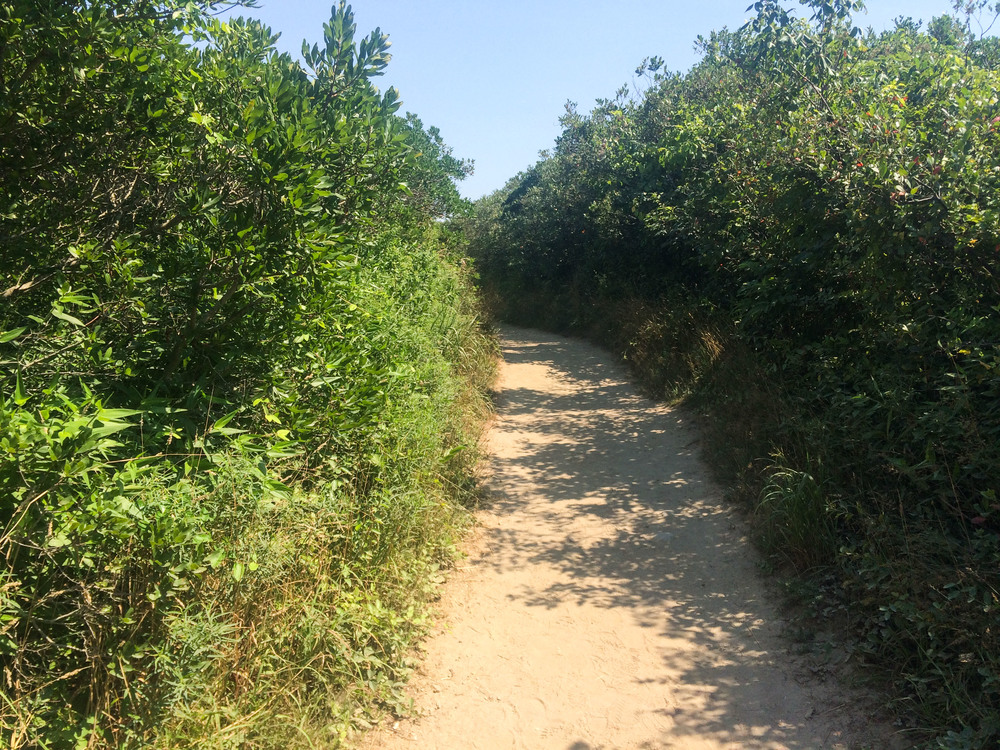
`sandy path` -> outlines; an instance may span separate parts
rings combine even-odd
[[[836,686],[811,679],[780,636],[780,620],[759,578],[739,520],[723,503],[696,456],[696,435],[680,413],[640,397],[610,356],[586,343],[531,331],[505,329],[498,418],[490,434],[495,504],[484,513],[467,562],[446,586],[439,629],[426,645],[425,661],[411,689],[420,716],[368,736],[363,748],[443,750],[649,748],[830,748],[854,746],[858,718],[849,720]]]

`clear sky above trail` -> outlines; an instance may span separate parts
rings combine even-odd
[[[746,10],[750,0],[509,0],[353,0],[352,5],[361,35],[378,27],[391,38],[393,58],[384,77],[376,81],[383,90],[393,85],[400,90],[404,110],[418,114],[426,126],[437,125],[456,156],[475,160],[475,173],[459,185],[463,195],[474,199],[502,187],[505,181],[538,160],[538,152],[551,147],[560,130],[558,122],[567,100],[577,102],[582,113],[589,112],[597,98],[611,98],[620,86],[636,84],[634,70],[645,57],[659,55],[671,71],[686,71],[698,59],[692,45],[697,37],[726,26],[736,30],[749,16]],[[322,24],[330,18],[331,0],[260,0],[261,8],[240,13],[258,18],[282,35],[278,47],[299,56],[302,41],[323,43]],[[899,15],[927,20],[951,11],[951,0],[868,0],[868,12],[856,18],[856,25],[883,30]]]

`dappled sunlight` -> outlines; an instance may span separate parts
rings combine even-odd
[[[696,456],[698,440],[683,411],[665,407],[640,396],[608,354],[584,343],[541,333],[506,329],[497,418],[488,440],[492,460],[491,496],[455,607],[461,612],[436,641],[430,660],[443,666],[449,685],[432,689],[434,712],[401,734],[417,744],[433,736],[441,748],[461,737],[464,746],[486,748],[780,748],[796,750],[839,746],[844,719],[832,709],[828,693],[809,682],[780,637],[781,623],[758,578],[754,553],[745,540],[740,520],[724,505]]]
[[[785,690],[795,680],[777,635],[780,626],[756,579],[754,557],[732,512],[720,503],[718,489],[707,480],[696,456],[697,440],[682,412],[654,403],[636,393],[606,354],[579,342],[508,329],[504,353],[507,363],[493,442],[496,476],[503,480],[493,508],[501,517],[508,512],[530,513],[531,522],[508,527],[502,523],[488,531],[490,553],[479,562],[500,572],[524,568],[547,571],[525,578],[504,596],[509,605],[558,613],[601,608],[623,613],[628,625],[645,631],[640,646],[646,658],[618,680],[660,688],[669,706],[635,707],[636,714],[662,721],[658,746],[707,741],[730,742],[739,737],[757,747],[815,747],[816,738],[799,703],[787,705]],[[598,649],[615,646],[623,631],[615,629],[589,636]],[[526,497],[545,498],[524,508]]]

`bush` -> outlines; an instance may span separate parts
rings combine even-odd
[[[213,19],[212,11],[234,2],[103,1],[72,5],[17,2],[0,7],[0,240],[5,258],[0,271],[0,455],[0,599],[1,735],[10,747],[274,747],[335,745],[380,711],[400,707],[407,648],[419,632],[438,571],[449,563],[475,489],[473,470],[493,357],[480,328],[460,235],[440,225],[442,217],[465,210],[453,182],[469,171],[416,116],[399,117],[396,90],[380,94],[371,82],[386,66],[388,42],[379,30],[359,41],[349,5],[334,6],[323,44],[304,49],[306,68],[274,50],[275,35],[255,21]]]
[[[940,737],[968,737],[972,747],[995,745],[1000,712],[994,685],[1000,669],[993,644],[1000,550],[996,478],[1000,473],[1000,397],[995,376],[1000,295],[993,268],[1000,248],[998,74],[991,61],[996,39],[969,41],[962,20],[938,18],[927,35],[903,19],[892,32],[864,34],[849,22],[857,2],[805,2],[813,17],[802,20],[776,3],[757,3],[757,17],[737,32],[723,30],[699,41],[704,59],[684,76],[655,72],[638,101],[621,92],[585,117],[568,110],[555,152],[478,204],[468,230],[487,292],[501,314],[531,324],[572,328],[615,346],[658,395],[690,395],[690,404],[710,416],[706,428],[709,455],[750,506],[764,550],[807,575],[837,575],[872,665],[881,665],[897,685],[898,707]]]

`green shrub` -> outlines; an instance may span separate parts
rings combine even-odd
[[[704,58],[683,76],[646,66],[648,89],[635,99],[624,89],[585,116],[569,109],[554,152],[479,203],[466,231],[483,276],[484,294],[508,320],[583,332],[621,352],[656,395],[689,395],[689,405],[705,416],[706,453],[752,512],[764,550],[800,569],[834,571],[870,666],[881,666],[898,688],[896,705],[913,723],[958,746],[994,746],[1000,714],[994,679],[1000,668],[994,643],[1000,550],[996,477],[1000,475],[1000,393],[996,376],[1000,299],[994,271],[1000,243],[998,81],[994,38],[970,40],[967,19],[936,18],[928,34],[902,19],[892,31],[862,33],[849,20],[859,2],[808,0],[806,19],[774,2],[755,4],[756,16],[739,31],[721,30],[698,42]],[[988,12],[988,3],[963,5],[966,12]]]
[[[396,90],[379,93],[371,82],[388,64],[387,39],[379,30],[358,41],[352,11],[343,1],[334,7],[321,44],[304,48],[305,67],[275,50],[272,31],[251,20],[218,21],[210,11],[239,2],[101,1],[76,4],[16,2],[0,6],[0,246],[0,458],[0,736],[9,747],[333,747],[381,711],[402,709],[407,649],[422,629],[427,603],[475,498],[475,464],[492,364],[491,345],[480,329],[461,236],[440,221],[465,209],[453,183],[469,170],[416,116],[399,117]]]

